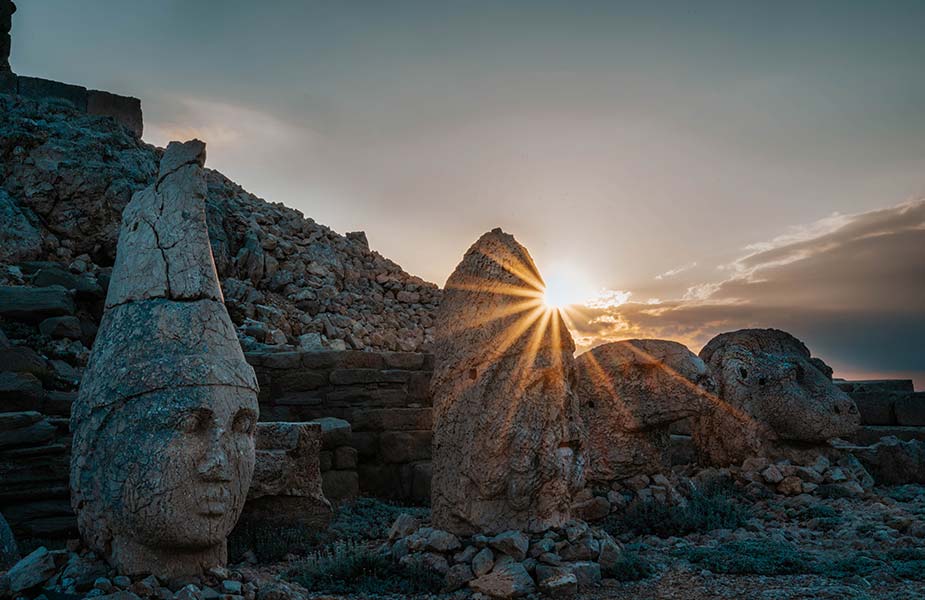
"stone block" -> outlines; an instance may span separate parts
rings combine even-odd
[[[344,353],[335,351],[314,351],[312,352],[302,352],[300,361],[303,368],[319,370],[334,368],[340,364]]]
[[[861,416],[862,425],[896,425],[894,406],[898,395],[894,392],[872,391],[865,392],[853,392],[849,394],[857,406]]]
[[[325,472],[331,470],[333,467],[333,451],[327,450],[322,450],[319,455],[320,467],[321,472]]]
[[[41,378],[47,377],[50,373],[49,366],[46,361],[30,348],[25,346],[13,346],[6,348],[0,348],[0,368],[4,371],[8,371],[20,373],[29,373]]]
[[[669,426],[669,430],[670,434],[677,435],[691,436],[691,423],[689,418],[685,418],[678,421],[672,422]]]
[[[410,496],[410,481],[403,477],[402,469],[409,465],[370,463],[365,464],[361,463],[357,470],[359,477],[360,488],[363,495],[394,500],[404,500]]]
[[[847,393],[852,394],[857,392],[864,393],[889,392],[914,392],[913,381],[910,379],[894,379],[892,380],[859,380],[855,381],[841,380],[834,380],[835,385]]]
[[[381,388],[376,385],[369,386],[344,386],[332,391],[326,392],[325,397],[326,402],[333,404],[363,405],[368,407],[403,406],[408,405],[408,394],[401,388]]]
[[[316,390],[325,386],[328,382],[328,376],[326,372],[322,371],[311,370],[303,368],[298,368],[274,374],[272,378],[272,385],[274,395],[287,392],[296,392]]]
[[[64,100],[70,103],[78,110],[82,112],[87,112],[87,91],[85,87],[39,78],[18,76],[18,91],[19,95],[41,100],[46,99],[55,99]]]
[[[388,352],[382,354],[386,368],[390,369],[413,370],[418,370],[423,367],[425,359],[425,355],[420,353],[398,352]]]
[[[412,478],[411,499],[414,501],[429,504],[431,496],[432,462],[428,461],[423,461],[412,465]]]
[[[74,302],[70,293],[65,288],[58,286],[42,288],[36,288],[17,286],[0,286],[0,317],[13,320],[37,323],[47,318],[51,317],[74,314],[75,310]]]
[[[897,423],[901,426],[925,427],[925,391],[908,394],[903,397],[896,400],[894,409]]]
[[[329,379],[332,385],[348,385],[367,384],[390,383],[402,383],[408,380],[409,372],[397,370],[385,370],[362,368],[344,368],[331,371]]]
[[[381,370],[385,368],[385,361],[381,353],[358,351],[346,351],[342,353],[341,364],[344,368],[357,369],[366,369]]]
[[[322,448],[327,449],[333,449],[339,446],[351,445],[352,433],[350,423],[344,420],[331,417],[324,417],[313,421],[321,425],[322,439]]]
[[[408,396],[410,400],[430,406],[432,404],[431,397],[432,399],[430,387],[433,371],[419,371],[410,373],[408,384]]]
[[[143,133],[143,118],[141,101],[137,98],[118,95],[103,91],[95,90],[88,90],[86,94],[88,114],[111,117],[117,122],[127,128],[136,138],[141,138]]]
[[[383,462],[390,463],[406,463],[421,460],[430,460],[431,456],[432,433],[429,429],[425,431],[399,431],[383,432],[380,436],[380,452]]]
[[[45,392],[45,398],[43,406],[43,412],[48,415],[69,417],[71,412],[71,407],[77,396],[76,390],[71,392],[65,391],[50,390]]]
[[[74,316],[67,316],[53,317],[46,319],[40,323],[39,328],[42,334],[55,339],[70,339],[79,340],[82,335],[82,331],[80,319]]]
[[[879,442],[882,438],[892,436],[904,441],[915,440],[925,441],[925,427],[881,426],[865,426],[860,428],[854,437],[854,441],[859,445],[870,445]]]
[[[335,449],[333,453],[333,465],[334,469],[343,470],[355,470],[357,466],[358,451],[354,448],[349,446],[342,446]]]
[[[320,425],[312,422],[304,423],[258,423],[256,441],[256,463],[252,481],[247,498],[251,500],[266,496],[288,496],[317,497],[322,500],[320,473],[320,457],[322,430]]]
[[[33,446],[42,445],[52,440],[55,436],[57,432],[57,428],[46,419],[27,424],[21,427],[4,430],[0,430],[0,449],[5,449],[20,446]]]
[[[433,410],[429,407],[419,408],[389,408],[353,409],[351,423],[355,431],[393,431],[416,430],[431,430],[433,425]]]
[[[352,432],[351,445],[357,449],[359,457],[363,459],[369,459],[377,457],[379,453],[379,432]]]
[[[261,364],[261,366],[271,369],[295,369],[301,367],[302,355],[298,352],[276,352],[274,353],[267,353],[262,355],[257,359]]]
[[[357,497],[359,493],[359,479],[357,471],[349,471],[331,470],[322,474],[323,489],[325,497],[333,502],[339,502]]]
[[[27,373],[0,372],[0,410],[7,412],[37,410],[41,410],[44,393],[41,383],[35,375]]]

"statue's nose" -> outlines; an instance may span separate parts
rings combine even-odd
[[[231,481],[231,477],[227,452],[225,450],[222,443],[221,436],[217,435],[211,439],[205,455],[199,465],[198,470],[201,477],[208,481],[224,482]]]

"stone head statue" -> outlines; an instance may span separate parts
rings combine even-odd
[[[658,473],[669,467],[670,438],[669,425],[674,422],[706,412],[712,407],[714,384],[705,363],[684,345],[672,341],[653,339],[633,339],[603,344],[581,355],[576,359],[581,416],[588,430],[588,479],[597,483],[623,479],[637,475]]]
[[[701,350],[700,356],[710,368],[716,381],[720,403],[692,429],[694,440],[700,450],[711,462],[724,464],[737,463],[749,456],[774,454],[788,446],[823,444],[829,439],[852,434],[860,424],[859,412],[853,401],[831,381],[832,370],[820,359],[811,357],[810,352],[804,344],[788,333],[773,329],[748,329],[717,335]]]
[[[163,157],[157,182],[134,196],[124,212],[115,264],[104,316],[72,415],[73,447],[71,470],[72,500],[83,539],[123,573],[152,573],[163,576],[195,574],[226,561],[226,538],[241,512],[254,469],[254,437],[258,414],[256,377],[246,362],[224,304],[210,249],[205,217],[204,143],[195,140],[186,144],[170,143]]]

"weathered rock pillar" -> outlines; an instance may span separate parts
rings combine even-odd
[[[225,306],[210,249],[204,206],[207,189],[204,175],[205,145],[197,140],[183,144],[172,142],[163,156],[157,183],[135,194],[123,214],[116,259],[104,315],[72,415],[73,447],[71,466],[72,503],[84,541],[124,573],[150,573],[167,577],[195,574],[226,562],[226,537],[241,512],[254,469],[254,435],[258,415],[257,384],[253,369],[246,363]]]
[[[434,526],[457,534],[496,533],[512,529],[539,531],[562,524],[569,519],[570,494],[583,484],[584,456],[584,433],[574,392],[574,343],[558,311],[545,307],[541,299],[544,284],[528,252],[510,235],[496,229],[482,236],[468,251],[448,281],[436,320],[435,367],[433,380],[434,426],[432,505]]]
[[[7,73],[11,72],[11,68],[9,60],[11,49],[11,42],[12,16],[16,10],[15,4],[10,0],[0,0],[0,73]]]

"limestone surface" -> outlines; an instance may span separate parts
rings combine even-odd
[[[435,369],[432,383],[434,421],[432,500],[434,526],[457,534],[494,533],[510,530],[536,531],[563,524],[569,517],[570,494],[584,483],[584,435],[574,391],[574,343],[559,314],[541,304],[543,282],[527,250],[510,235],[496,229],[482,236],[468,251],[447,282],[437,318],[435,342]]]
[[[581,416],[588,430],[588,480],[602,482],[660,472],[669,466],[670,436],[668,426],[673,422],[706,412],[711,408],[714,384],[703,361],[680,343],[653,339],[635,339],[603,344],[581,355],[576,359]]]
[[[205,217],[205,144],[195,141],[169,144],[155,184],[135,195],[125,212],[105,312],[71,418],[73,441],[71,464],[72,503],[84,541],[124,573],[151,573],[166,577],[192,575],[226,562],[226,537],[241,512],[254,469],[254,436],[258,413],[256,376],[244,358],[222,298],[210,250]]]
[[[776,329],[746,329],[717,335],[700,351],[700,356],[710,369],[716,381],[719,401],[709,413],[692,419],[692,436],[701,458],[710,463],[720,465],[738,464],[750,456],[777,457],[792,452],[805,451],[807,447],[825,445],[829,439],[851,436],[860,425],[859,411],[853,401],[831,381],[832,369],[821,360],[812,357],[806,346],[792,335]]]

